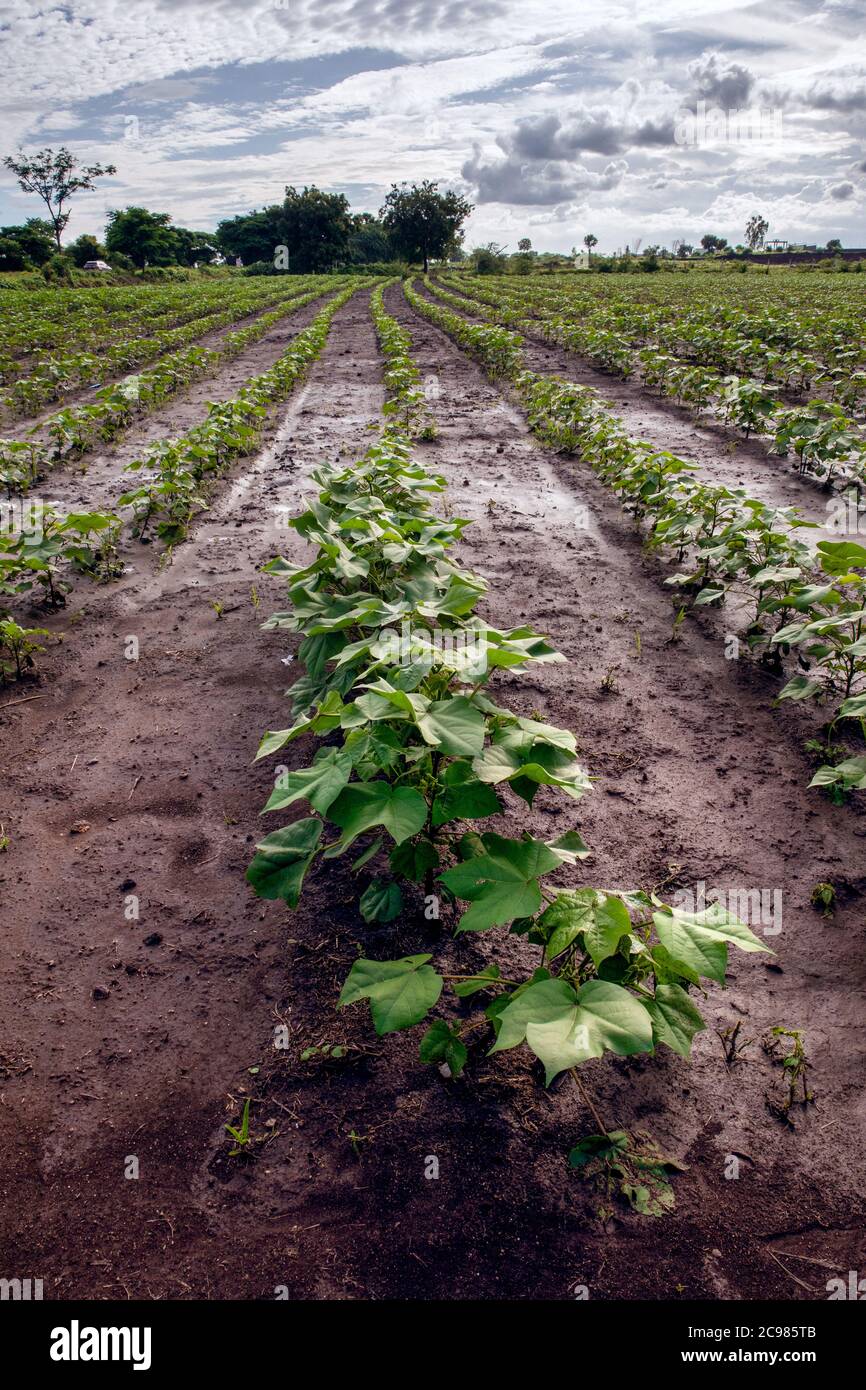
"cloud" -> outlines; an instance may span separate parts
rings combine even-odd
[[[849,181],[845,181],[830,187],[829,191],[830,197],[838,201],[846,201],[853,197],[855,192],[855,186]]]
[[[687,70],[690,78],[693,99],[705,101],[709,105],[720,107],[725,110],[740,109],[747,105],[755,82],[754,74],[743,64],[729,61],[719,52],[707,52],[688,64]]]
[[[602,170],[591,170],[582,165],[555,159],[529,158],[524,160],[516,150],[502,160],[484,161],[480,147],[476,145],[472,158],[464,163],[461,170],[463,178],[475,188],[478,202],[512,203],[518,205],[554,205],[570,200],[587,191],[604,191],[616,187],[623,179],[628,167],[625,160],[611,160]],[[530,148],[538,149],[542,146],[530,143]]]

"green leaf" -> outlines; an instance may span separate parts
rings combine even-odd
[[[390,863],[394,873],[415,882],[422,882],[427,872],[440,868],[439,855],[434,845],[426,838],[413,841],[406,841],[394,848],[390,855]]]
[[[515,919],[534,915],[541,903],[541,893],[537,882],[538,876],[557,867],[561,861],[543,842],[531,839],[511,840],[492,834],[481,836],[485,851],[444,872],[440,878],[456,896],[473,903],[460,920],[457,931],[484,930],[495,925],[509,923]]]
[[[474,976],[454,985],[454,993],[461,998],[469,997],[490,986],[501,978],[500,967],[496,964],[492,964]]]
[[[457,757],[475,757],[481,753],[484,745],[485,725],[484,715],[465,696],[455,696],[432,703],[424,714],[417,719],[417,725],[425,741],[437,747],[440,752]]]
[[[653,914],[653,920],[661,943],[676,961],[680,961],[701,975],[723,984],[727,961],[727,943],[732,942],[745,952],[773,952],[756,938],[747,926],[718,903],[714,903],[700,913],[688,913],[675,908],[669,913],[657,912]]]
[[[431,959],[430,954],[421,954],[390,961],[375,961],[363,958],[356,961],[345,982],[338,1001],[340,1008],[363,998],[370,1000],[372,1018],[378,1036],[410,1027],[421,1021],[438,1000],[443,986],[442,978],[426,963]]]
[[[300,798],[304,798],[323,815],[349,780],[353,764],[352,754],[343,748],[328,750],[320,755],[310,767],[283,774],[264,809],[263,814],[273,810],[283,809]]]
[[[446,1021],[436,1020],[427,1030],[419,1046],[419,1055],[422,1062],[429,1063],[446,1063],[452,1076],[456,1079],[461,1075],[468,1056],[467,1049],[452,1026]]]
[[[381,921],[385,922],[394,920],[402,910],[403,903],[402,894],[399,886],[395,881],[377,878],[372,881],[361,897],[359,907],[365,922]]]
[[[500,1031],[492,1052],[512,1047],[524,1040],[544,1064],[547,1086],[561,1071],[603,1054],[605,1047],[620,1056],[653,1050],[652,1022],[646,1008],[623,987],[598,980],[591,981],[576,991],[562,980],[549,980],[530,987],[500,1014]]]
[[[258,896],[270,900],[284,899],[293,909],[297,907],[304,875],[315,854],[323,828],[322,821],[314,817],[299,820],[274,832],[256,846],[257,852],[247,870],[246,877]]]
[[[465,761],[457,761],[448,765],[442,777],[444,787],[439,796],[434,799],[432,807],[432,825],[436,827],[456,819],[468,820],[485,818],[500,812],[502,808],[498,798],[492,788],[475,777],[471,764]]]
[[[329,817],[343,832],[341,839],[328,853],[341,853],[360,833],[377,825],[383,825],[398,844],[419,832],[427,822],[427,803],[415,788],[394,786],[383,780],[373,782],[352,784],[343,790],[329,809]]]
[[[676,983],[658,985],[652,1002],[647,1001],[645,1006],[652,1020],[654,1041],[656,1045],[663,1043],[685,1058],[689,1059],[692,1039],[696,1032],[705,1030],[706,1024],[686,991]]]

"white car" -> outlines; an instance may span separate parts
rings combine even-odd
[[[106,272],[110,272],[111,268],[107,263],[102,260],[89,260],[83,264],[83,270]]]

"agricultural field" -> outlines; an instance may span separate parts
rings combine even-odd
[[[354,272],[23,291],[0,302],[0,672],[0,887],[3,921],[0,1167],[6,1243],[55,1299],[132,1300],[735,1300],[815,1301],[862,1261],[866,776],[866,279],[848,274],[488,275],[438,265],[401,276]]]

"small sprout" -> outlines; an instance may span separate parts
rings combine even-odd
[[[819,882],[813,887],[810,897],[811,906],[816,910],[821,910],[824,918],[831,918],[837,906],[837,898],[836,891],[833,885],[827,882]]]
[[[615,663],[608,668],[603,677],[601,683],[601,690],[606,694],[612,694],[619,693],[620,689],[616,681],[616,673],[619,669],[619,663]]]
[[[783,1095],[768,1093],[767,1102],[770,1110],[789,1125],[794,1126],[789,1113],[793,1105],[798,1104],[805,1107],[816,1099],[814,1093],[808,1089],[807,1073],[811,1065],[806,1055],[803,1031],[775,1025],[762,1039],[762,1046],[766,1054],[783,1068],[784,1079],[787,1084],[782,1087]],[[798,1084],[802,1093],[798,1099],[797,1092]]]
[[[251,1141],[249,1127],[250,1097],[245,1100],[240,1127],[238,1128],[225,1123],[225,1128],[230,1136],[235,1140],[236,1146],[229,1151],[229,1156],[233,1157],[242,1154]]]
[[[210,605],[213,609],[218,620],[222,618],[224,611],[224,605],[218,600],[210,600]]]

